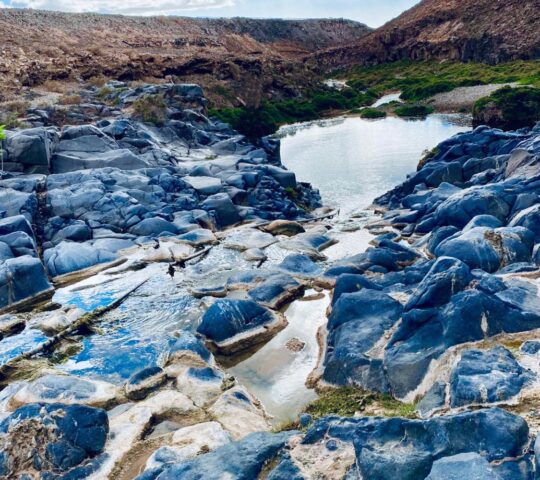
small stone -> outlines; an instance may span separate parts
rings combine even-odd
[[[337,441],[333,439],[326,441],[326,446],[327,450],[332,451],[336,451],[338,448]]]
[[[286,343],[286,347],[291,351],[294,352],[298,352],[302,351],[305,347],[306,343],[296,338],[292,338]]]
[[[313,417],[309,414],[305,413],[301,415],[300,414],[299,423],[301,428],[305,428],[309,426],[312,422],[313,421]]]
[[[294,236],[301,233],[305,232],[304,227],[300,223],[292,221],[281,220],[277,220],[264,227],[264,230],[274,235],[282,235],[290,237]]]
[[[521,352],[527,354],[532,355],[536,355],[539,351],[540,353],[540,341],[526,341],[520,348]]]

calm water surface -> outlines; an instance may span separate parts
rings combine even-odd
[[[314,187],[319,188],[325,205],[336,207],[340,207],[344,210],[364,208],[370,205],[374,199],[403,181],[408,174],[415,170],[419,160],[426,149],[431,149],[444,140],[456,134],[470,129],[470,118],[463,115],[440,115],[436,114],[420,120],[406,120],[394,117],[389,117],[379,120],[365,120],[358,117],[349,117],[288,126],[282,128],[279,133],[282,143],[282,162],[291,170],[295,172],[299,180],[312,183]]]

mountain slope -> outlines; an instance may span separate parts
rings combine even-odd
[[[85,79],[101,75],[127,80],[148,77],[160,78],[174,76],[201,82],[205,86],[214,81],[221,82],[232,91],[244,88],[246,83],[262,80],[269,94],[287,94],[286,87],[295,88],[295,76],[302,77],[304,69],[301,59],[316,50],[349,44],[359,39],[371,30],[365,25],[347,20],[309,20],[297,21],[241,19],[197,19],[178,17],[131,17],[91,14],[74,14],[44,11],[12,9],[0,9],[0,83],[4,91],[13,91],[22,86],[36,86],[48,80]]]
[[[332,48],[314,55],[314,61],[325,68],[335,68],[360,64],[370,65],[399,60],[440,60],[473,61],[493,63],[516,59],[540,58],[540,0],[423,0],[419,4],[377,30],[348,46]]]

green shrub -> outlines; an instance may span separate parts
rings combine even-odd
[[[281,125],[318,119],[322,117],[329,112],[334,110],[345,111],[369,105],[377,98],[375,92],[360,92],[351,88],[346,88],[341,91],[322,88],[307,93],[304,98],[300,98],[273,102],[266,101],[257,109],[244,107],[224,109],[211,109],[209,114],[231,125],[234,129],[251,138],[256,138],[274,133],[278,130]]]
[[[167,106],[164,97],[161,95],[144,95],[133,102],[133,111],[135,116],[140,118],[144,122],[153,124],[159,126],[164,124],[166,120],[166,112]]]
[[[376,108],[365,108],[360,111],[360,116],[365,119],[374,119],[385,118],[387,115],[387,113],[383,111],[375,109]]]
[[[103,100],[109,95],[113,93],[114,91],[113,89],[107,86],[104,86],[100,88],[97,93],[97,97],[102,100]]]
[[[362,412],[363,415],[373,415],[372,411],[378,412],[377,415],[381,414],[388,417],[393,417],[416,418],[415,404],[406,404],[392,398],[390,395],[371,392],[359,388],[351,387],[340,387],[323,392],[318,399],[308,405],[304,410],[315,418],[319,418],[331,415],[335,415],[349,417],[354,416],[358,412]]]
[[[449,81],[439,81],[429,80],[427,81],[423,81],[418,84],[409,86],[402,90],[401,99],[408,101],[417,101],[429,98],[437,94],[451,91],[458,86],[454,83]]]
[[[367,90],[367,87],[365,83],[361,80],[358,79],[355,79],[348,81],[347,84],[350,88],[361,92]]]
[[[434,108],[430,106],[421,105],[417,104],[413,104],[411,105],[404,105],[396,108],[394,111],[395,114],[400,117],[424,117],[434,112]]]
[[[7,137],[5,131],[5,127],[4,125],[0,125],[0,172],[3,172],[4,168],[4,161],[3,154],[4,152],[2,148],[2,143]]]
[[[476,102],[473,109],[473,117],[475,125],[486,124],[492,127],[500,128],[510,130],[534,126],[540,119],[540,89],[527,87],[512,88],[510,87],[505,87],[498,90],[488,97],[483,98]]]
[[[403,99],[410,101],[418,101],[423,100],[435,94],[451,90],[458,87],[495,83],[501,83],[518,82],[524,85],[532,85],[540,88],[540,60],[532,61],[517,61],[492,65],[477,63],[445,62],[422,62],[402,61],[375,66],[358,68],[349,73],[347,84],[352,85],[361,85],[366,89],[374,90],[379,96],[384,92],[398,90],[402,92]]]
[[[20,113],[16,112],[9,111],[4,113],[0,114],[0,121],[4,126],[4,127],[8,129],[13,129],[18,128],[23,124],[19,119]]]

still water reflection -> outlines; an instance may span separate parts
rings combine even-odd
[[[349,117],[283,127],[278,134],[282,140],[282,162],[291,170],[295,172],[299,180],[310,182],[321,191],[324,203],[329,206],[340,207],[345,211],[369,206],[374,198],[384,193],[403,181],[407,174],[415,170],[422,153],[455,134],[470,129],[470,117],[462,115],[440,115],[436,114],[420,120],[406,120],[394,117],[389,117],[379,120],[366,120],[356,117]]]

